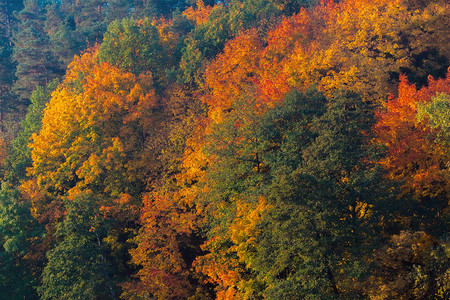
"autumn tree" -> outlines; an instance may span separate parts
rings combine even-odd
[[[33,137],[32,149],[33,167],[30,171],[30,175],[39,177],[39,185],[46,190],[49,189],[53,195],[64,194],[75,187],[92,189],[112,195],[118,196],[122,193],[139,194],[139,179],[143,179],[145,166],[128,162],[125,167],[124,162],[138,157],[130,154],[135,150],[143,148],[146,140],[148,127],[152,122],[152,111],[157,105],[157,100],[152,90],[151,74],[143,75],[138,78],[133,74],[125,73],[106,63],[98,63],[96,50],[84,54],[73,62],[64,81],[53,94],[42,120],[43,126],[39,134]],[[66,142],[60,139],[61,134],[67,138]],[[121,188],[115,185],[122,181]],[[55,151],[49,151],[46,147],[51,147]],[[62,116],[65,122],[58,122]],[[109,73],[109,78],[103,75]]]
[[[438,239],[422,231],[413,231],[404,230],[392,236],[385,246],[375,252],[375,257],[377,264],[375,271],[369,279],[366,289],[369,296],[375,298],[405,298],[409,297],[435,299],[446,299],[450,294],[448,282],[448,272],[450,261],[448,249],[449,245],[447,240]]]
[[[70,67],[64,80],[53,93],[42,118],[42,127],[39,133],[33,135],[31,144],[33,165],[29,170],[29,179],[20,186],[25,198],[32,202],[33,216],[46,225],[49,238],[58,239],[57,229],[64,221],[69,206],[64,202],[66,198],[75,199],[79,196],[91,195],[93,209],[101,212],[105,223],[112,223],[100,237],[102,243],[109,245],[108,255],[114,258],[114,266],[120,270],[116,272],[115,282],[130,272],[126,266],[126,257],[130,246],[127,242],[132,235],[135,227],[141,195],[145,190],[148,180],[152,180],[159,170],[157,158],[159,151],[157,128],[159,123],[158,99],[154,92],[151,73],[142,74],[138,77],[105,63],[100,63],[97,54],[97,50],[93,49],[76,58]],[[53,265],[49,265],[47,270],[54,270],[58,265],[56,252],[60,254],[81,251],[78,255],[89,255],[82,247],[90,247],[84,236],[70,236],[64,239],[48,255]]]
[[[439,233],[445,232],[445,222],[443,218],[448,214],[448,168],[447,164],[449,155],[447,142],[448,128],[445,124],[446,117],[444,112],[448,101],[447,96],[450,92],[449,78],[435,80],[430,76],[428,86],[418,89],[404,78],[399,86],[398,98],[392,97],[388,102],[385,109],[379,113],[379,118],[375,128],[378,141],[387,148],[387,156],[379,162],[389,171],[389,178],[402,182],[405,193],[413,193],[424,211],[420,214],[423,219],[415,221],[421,225]],[[436,110],[430,113],[430,107],[436,107]]]
[[[149,187],[152,191],[144,196],[140,216],[140,228],[134,240],[136,247],[130,251],[132,262],[139,267],[133,280],[123,284],[124,291],[121,297],[128,298],[143,298],[151,296],[160,299],[173,299],[189,297],[208,299],[212,298],[212,287],[204,282],[204,275],[194,270],[193,263],[194,259],[203,253],[200,247],[204,240],[201,228],[203,216],[200,204],[196,202],[196,195],[197,187],[194,182],[200,174],[190,171],[196,167],[190,154],[196,155],[185,149],[192,147],[202,147],[199,143],[192,141],[203,135],[201,123],[204,119],[205,107],[198,98],[195,91],[179,86],[173,86],[166,91],[171,96],[163,101],[166,112],[165,126],[169,129],[166,141],[161,141],[164,145],[163,151],[159,157],[165,167],[160,173],[160,177],[151,182]],[[198,161],[200,166],[204,161]]]
[[[185,41],[180,67],[180,78],[183,82],[201,84],[202,82],[201,74],[205,66],[205,62],[213,58],[222,51],[227,41],[237,36],[244,31],[256,28],[262,34],[276,22],[283,13],[269,1],[262,0],[254,1],[249,1],[231,1],[230,5],[216,4],[210,9],[204,8],[198,3],[196,10],[188,10],[183,14],[197,25]],[[202,21],[198,23],[195,16],[198,16]]]
[[[139,298],[152,297],[158,299],[174,299],[187,298],[193,295],[200,296],[206,296],[201,283],[199,275],[191,270],[194,258],[202,252],[199,245],[202,240],[198,230],[198,217],[192,207],[183,203],[179,193],[167,191],[164,195],[159,190],[144,196],[140,219],[142,226],[135,240],[137,247],[131,251],[132,261],[142,268],[136,274],[139,280],[135,283],[125,284],[126,291],[122,296],[130,297],[133,295]]]
[[[24,101],[32,101],[21,130],[10,146],[8,142],[18,130],[18,118],[2,114],[1,160],[6,182],[0,192],[0,298],[37,297],[34,285],[41,298],[207,299],[388,298],[448,298],[448,242],[446,238],[448,210],[449,83],[444,77],[448,67],[448,5],[447,1],[383,0],[308,1],[296,0],[165,1],[153,0],[76,0],[46,1],[26,0],[24,9],[16,15],[20,24],[11,41],[10,1],[0,1],[0,98],[12,100],[9,90],[15,74],[3,72],[17,67],[16,91]],[[50,79],[64,75],[60,84]]]
[[[309,9],[302,9],[296,14],[279,22],[276,27],[269,27],[266,38],[262,35],[261,43],[266,47],[253,55],[261,67],[258,87],[272,99],[281,99],[286,92],[293,88],[305,91],[314,86],[325,93],[333,93],[342,89],[346,89],[361,93],[367,101],[384,101],[389,92],[394,93],[399,80],[399,74],[403,73],[419,84],[424,84],[429,73],[442,78],[445,74],[449,57],[445,41],[445,24],[448,23],[447,14],[448,6],[442,2],[430,2],[419,9],[413,9],[404,1],[350,1],[335,2],[328,1]],[[218,73],[228,67],[220,62],[221,53],[217,62],[212,64]],[[240,90],[240,84],[236,81],[231,89]],[[197,51],[195,55],[200,58],[202,53]],[[248,33],[240,31],[242,37]],[[249,44],[248,52],[253,46]]]

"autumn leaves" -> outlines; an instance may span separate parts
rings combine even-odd
[[[328,1],[279,19],[268,31],[259,20],[231,39],[200,30],[191,35],[176,28],[174,20],[126,19],[111,24],[102,44],[76,56],[43,112],[42,128],[34,134],[30,145],[32,164],[20,187],[23,198],[31,202],[33,217],[45,225],[47,235],[40,237],[48,261],[43,270],[39,294],[45,299],[61,295],[95,297],[119,293],[126,299],[226,299],[363,298],[404,297],[408,289],[396,287],[384,269],[391,264],[394,278],[415,278],[405,285],[436,298],[448,295],[450,288],[434,283],[420,285],[418,270],[389,263],[401,245],[423,249],[423,271],[432,281],[446,276],[444,264],[433,270],[425,258],[435,257],[448,262],[447,245],[441,242],[448,213],[449,78],[445,76],[448,60],[447,45],[448,5],[445,1],[430,2],[349,0],[336,2]],[[207,6],[200,0],[195,8],[189,7],[183,14],[194,28],[211,25],[214,15],[244,23],[247,2]],[[266,7],[285,9],[291,1],[271,1]],[[73,270],[86,275],[94,284],[73,276]],[[70,280],[66,282],[52,279],[55,272]],[[411,264],[422,261],[412,255],[406,258]],[[74,289],[66,287],[76,281]]]

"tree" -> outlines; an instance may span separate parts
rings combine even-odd
[[[12,32],[13,34],[13,28],[15,24],[14,11],[20,11],[23,7],[23,1],[2,0],[0,3],[0,18],[1,20],[0,25],[2,33],[2,36],[6,37],[11,43]]]
[[[174,299],[187,298],[193,294],[199,295],[201,285],[191,269],[194,256],[200,252],[198,241],[196,246],[198,220],[194,210],[190,206],[182,205],[178,193],[169,193],[162,195],[156,192],[144,196],[140,218],[142,226],[135,240],[137,247],[131,251],[132,261],[141,268],[136,274],[140,282],[127,285],[127,291],[123,296],[135,295],[139,297],[154,297],[158,299]],[[195,281],[198,286],[192,286]]]
[[[115,282],[125,279],[132,271],[127,268],[130,241],[134,234],[138,217],[141,195],[146,191],[147,183],[157,177],[162,168],[158,160],[164,132],[160,122],[163,118],[158,97],[155,95],[151,73],[145,73],[138,76],[121,70],[105,62],[101,63],[98,58],[96,49],[91,49],[80,57],[76,57],[70,66],[64,80],[53,93],[42,118],[42,127],[38,134],[33,134],[31,145],[33,165],[29,170],[29,179],[21,184],[21,190],[25,197],[33,202],[33,216],[45,225],[48,235],[54,238],[58,227],[66,218],[67,212],[70,207],[66,202],[90,195],[86,200],[92,199],[92,210],[101,212],[98,222],[101,225],[109,224],[100,235],[100,240],[109,246],[112,268],[117,271],[110,278]],[[47,297],[53,297],[49,291],[53,289],[51,275],[59,266],[58,255],[68,257],[72,254],[83,259],[93,251],[92,239],[68,234],[67,239],[63,239],[48,255],[51,263],[48,267],[45,275],[48,279],[41,293]],[[97,293],[94,287],[86,282],[76,288],[86,289],[86,293]],[[60,281],[56,290],[63,289],[59,293],[71,293],[70,289],[63,286],[67,283]],[[96,271],[92,274],[88,270],[86,276],[94,280]],[[67,266],[67,268],[77,268],[82,266]],[[76,263],[68,260],[68,264]]]
[[[445,76],[449,56],[445,41],[445,27],[448,22],[446,11],[448,7],[441,1],[430,3],[414,10],[404,1],[349,1],[335,2],[328,1],[309,9],[302,9],[296,14],[282,20],[261,33],[260,29],[265,27],[260,25],[257,32],[264,48],[254,53],[254,60],[258,62],[260,69],[259,74],[253,74],[258,80],[255,84],[270,101],[281,100],[286,93],[293,88],[305,91],[314,86],[323,92],[332,94],[342,89],[352,90],[363,95],[366,101],[383,102],[389,92],[394,93],[398,82],[399,74],[405,73],[417,83],[423,85],[429,73],[439,77]],[[245,23],[239,23],[239,17],[231,24],[226,22],[226,12],[220,24],[216,25],[227,38],[223,39],[218,37],[219,32],[214,33],[214,42],[230,40],[229,45],[234,44],[233,38],[237,35],[247,36]],[[188,57],[183,58],[182,65],[191,68],[201,65],[195,59],[208,58],[201,43],[206,40],[198,38],[186,47]],[[209,68],[220,74],[221,68],[226,69],[228,65],[221,65],[221,58],[229,51],[225,50]],[[252,44],[242,45],[241,52],[254,51]],[[239,81],[230,84],[237,92],[241,87]],[[244,10],[248,7],[244,5],[238,15],[245,15]],[[240,29],[239,33],[234,35],[233,25]],[[210,17],[217,12],[213,8]],[[198,33],[203,27],[197,26]]]
[[[53,2],[46,7],[46,11],[44,29],[49,39],[50,49],[55,58],[63,71],[72,60],[75,54],[77,54],[82,49],[78,43],[76,32],[76,25],[72,15],[68,15],[62,10],[60,5],[56,2]]]
[[[137,0],[108,0],[107,6],[106,9],[106,15],[105,20],[107,24],[109,24],[116,20],[120,20],[130,16],[131,12],[137,10],[136,7]]]
[[[448,282],[448,273],[450,261],[448,249],[448,240],[440,240],[433,237],[422,231],[403,231],[392,236],[386,245],[381,248],[375,254],[378,266],[368,282],[367,290],[370,297],[377,298],[402,298],[413,297],[419,299],[446,299],[450,294]]]
[[[196,267],[215,283],[218,298],[256,299],[265,297],[270,299],[299,297],[335,297],[342,295],[349,297],[360,295],[363,283],[367,278],[371,261],[367,257],[377,246],[380,214],[389,215],[386,205],[395,195],[395,188],[382,178],[380,168],[375,167],[376,149],[371,148],[366,135],[374,121],[373,108],[356,95],[340,94],[326,100],[317,91],[305,95],[294,92],[285,98],[284,102],[266,110],[255,110],[251,98],[234,100],[235,108],[218,122],[212,124],[207,135],[208,162],[205,185],[200,196],[206,208],[206,220],[207,240],[203,247],[208,253],[196,259]]]
[[[51,94],[56,88],[58,84],[58,80],[54,80],[47,87],[37,87],[35,91],[32,94],[30,100],[31,104],[28,108],[27,114],[22,123],[22,129],[15,140],[11,143],[11,149],[8,155],[8,172],[7,176],[10,181],[17,185],[22,180],[26,179],[26,169],[32,166],[31,149],[27,146],[31,141],[30,139],[32,135],[38,133],[42,125],[42,118],[44,109],[51,96]]]
[[[205,5],[204,1],[200,0],[197,0],[195,4],[195,10],[193,6],[188,7],[184,12],[183,10],[183,14],[188,20],[196,22],[195,23],[195,25],[199,25],[208,21],[208,19],[213,7],[211,6]]]
[[[214,119],[214,117],[220,118],[220,115],[231,109],[233,102],[240,98],[245,92],[252,89],[252,86],[257,84],[260,77],[259,59],[258,54],[262,49],[261,41],[258,36],[256,31],[252,30],[243,34],[227,43],[223,53],[216,58],[214,62],[205,70],[205,82],[210,92],[204,98],[210,109],[210,117]],[[259,104],[254,103],[256,107]],[[220,122],[218,119],[214,121]]]
[[[384,100],[387,94],[395,91],[399,74],[404,73],[422,83],[425,78],[432,72],[439,76],[445,75],[445,71],[441,68],[449,63],[439,56],[449,57],[443,43],[434,43],[430,40],[440,40],[445,34],[440,27],[447,23],[445,10],[449,9],[442,2],[430,3],[421,9],[410,11],[405,1],[344,1],[339,3],[320,6],[312,12],[316,19],[322,19],[322,24],[326,24],[321,34],[321,25],[316,33],[317,48],[300,47],[295,51],[296,55],[291,62],[292,79],[300,84],[312,80],[318,83],[322,90],[327,91],[339,90],[344,86],[349,89],[362,93],[368,100]],[[425,60],[441,60],[438,64],[430,63],[429,67],[434,66],[423,75]],[[416,40],[424,41],[417,45]],[[371,20],[362,22],[359,20]]]
[[[446,103],[446,98],[440,98],[439,93],[450,94],[449,76],[447,78],[436,80],[430,77],[428,86],[418,89],[403,77],[399,87],[398,98],[391,97],[386,106],[386,110],[380,111],[378,121],[375,127],[377,135],[377,141],[387,148],[387,156],[379,161],[388,170],[389,178],[402,182],[404,193],[411,193],[415,196],[421,212],[417,212],[421,217],[415,220],[420,229],[426,228],[439,235],[445,231],[445,217],[447,213],[449,187],[448,182],[448,146],[446,141],[447,131],[446,126],[439,126],[434,115],[427,116],[426,109],[440,103]],[[445,115],[443,115],[438,122],[445,122]],[[438,109],[432,114],[440,114]]]
[[[15,65],[14,64],[12,55],[13,51],[12,33],[17,21],[14,15],[14,11],[22,10],[23,6],[22,1],[17,1],[5,0],[0,2],[0,93],[1,97],[0,116],[0,120],[2,120],[4,114],[12,104],[13,98],[10,94],[10,90],[15,79],[14,74]]]
[[[14,85],[14,91],[19,95],[23,102],[21,103],[27,103],[33,90],[38,86],[45,86],[53,79],[63,74],[63,71],[56,62],[49,47],[49,40],[44,30],[44,17],[45,15],[44,8],[39,5],[36,0],[29,0],[24,3],[25,8],[16,15],[19,21],[18,30],[13,34],[14,48],[14,59],[17,64],[16,74],[17,80]]]
[[[430,128],[439,130],[436,138],[444,145],[449,145],[450,141],[450,116],[448,112],[450,111],[450,96],[445,93],[437,93],[436,96],[432,97],[430,102],[425,104],[417,103],[417,121],[420,122],[427,118],[427,123]]]
[[[281,11],[273,5],[270,1],[262,0],[256,1],[231,1],[228,5],[224,5],[220,2],[204,12],[203,21],[198,24],[195,18],[189,17],[197,14],[202,14],[201,6],[197,5],[197,9],[193,15],[193,11],[189,10],[184,13],[196,25],[194,29],[185,41],[180,66],[181,71],[180,78],[185,83],[202,85],[202,73],[207,61],[211,60],[224,49],[225,44],[230,40],[244,32],[249,31],[253,29],[262,35],[269,28],[281,17]]]
[[[56,246],[47,253],[48,262],[43,270],[42,277],[42,282],[38,289],[38,293],[42,299],[93,299],[99,297],[117,299],[115,288],[110,278],[109,269],[105,258],[104,247],[101,234],[102,229],[99,223],[100,215],[96,201],[88,195],[80,195],[74,199],[68,199],[65,203],[67,207],[67,214],[63,222],[58,225],[56,234],[61,240]]]
[[[140,227],[134,240],[136,247],[130,251],[132,262],[137,266],[136,279],[123,285],[124,289],[123,298],[138,298],[153,297],[161,299],[182,298],[190,297],[204,299],[212,298],[212,288],[204,282],[204,276],[193,269],[193,260],[203,253],[200,247],[204,240],[201,230],[202,214],[201,205],[196,202],[195,193],[196,186],[192,186],[192,180],[199,178],[190,178],[187,169],[197,167],[191,163],[187,166],[181,165],[184,161],[185,148],[193,145],[191,138],[202,134],[201,128],[197,128],[204,118],[204,106],[195,94],[190,90],[180,86],[172,86],[167,93],[171,95],[169,99],[164,100],[166,115],[164,124],[169,130],[166,140],[159,141],[164,147],[159,159],[164,167],[157,178],[149,184],[152,191],[144,195],[140,216]],[[189,190],[189,186],[193,187],[194,192]],[[203,160],[198,163],[203,164]]]
[[[147,139],[152,137],[147,133],[156,115],[152,113],[158,104],[152,88],[152,79],[150,74],[137,77],[130,73],[126,73],[106,63],[98,63],[97,52],[93,50],[74,60],[62,85],[54,92],[42,119],[43,126],[39,134],[33,136],[32,150],[33,166],[29,174],[38,178],[41,187],[55,196],[64,194],[73,189],[92,189],[115,197],[123,193],[138,194],[141,190],[141,182],[145,177],[146,167],[139,162],[147,153],[143,151]],[[68,139],[62,140],[61,135]],[[59,122],[61,117],[65,122]]]
[[[37,283],[36,272],[38,272],[39,261],[34,261],[29,255],[33,247],[36,247],[42,237],[43,229],[30,214],[30,203],[22,200],[18,191],[10,186],[9,183],[3,182],[0,193],[0,246],[0,297],[8,299],[23,299],[23,297],[35,297],[34,286]]]
[[[287,15],[291,15],[295,13],[298,13],[302,7],[310,7],[319,4],[320,1],[314,0],[271,0],[276,6],[281,8],[285,13]]]
[[[101,43],[103,36],[107,26],[105,17],[107,12],[106,6],[108,2],[107,0],[86,0],[82,1],[76,1],[72,9],[73,16],[76,26],[76,32],[78,36],[79,45],[82,47],[80,51],[93,46],[97,43]]]
[[[118,67],[124,71],[130,72],[136,75],[150,71],[153,75],[154,79],[158,81],[162,81],[165,60],[163,60],[164,55],[164,51],[161,45],[158,29],[152,24],[148,18],[138,21],[131,19],[125,19],[114,22],[109,26],[102,44],[99,50],[99,57],[101,61],[109,62],[110,64]]]
[[[164,17],[169,17],[174,12],[178,10],[183,11],[186,6],[187,6],[189,1],[183,0],[138,0],[135,5],[136,9],[139,13],[138,17],[148,16],[155,17],[163,16]]]

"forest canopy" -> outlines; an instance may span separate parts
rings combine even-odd
[[[450,299],[450,151],[449,2],[444,0],[229,0],[225,1],[197,0],[0,0],[0,299],[440,299]]]

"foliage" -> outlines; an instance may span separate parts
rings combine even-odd
[[[420,122],[427,117],[427,122],[429,127],[433,129],[439,129],[439,132],[437,134],[437,139],[439,139],[439,142],[445,145],[449,145],[450,141],[450,133],[449,129],[450,125],[450,117],[449,113],[450,109],[450,96],[445,93],[440,93],[433,97],[432,97],[430,102],[425,104],[417,103],[417,121]]]
[[[405,192],[413,192],[417,200],[422,206],[424,211],[421,213],[425,219],[421,220],[421,224],[427,224],[437,230],[445,232],[445,224],[439,221],[438,215],[447,215],[449,186],[447,161],[449,157],[448,146],[445,139],[447,131],[445,126],[437,126],[432,115],[425,117],[428,107],[443,100],[445,104],[445,97],[435,96],[442,92],[448,95],[450,86],[448,77],[437,81],[430,77],[428,86],[418,90],[404,78],[399,86],[399,98],[391,98],[386,105],[386,110],[380,112],[378,121],[375,128],[378,141],[386,146],[388,153],[380,162],[389,172],[389,178],[402,181]],[[444,114],[439,122],[445,122]],[[439,114],[439,109],[432,114]]]
[[[177,204],[172,198],[177,195],[160,195],[153,193],[154,194],[144,196],[143,203],[144,207],[141,211],[141,222],[142,226],[140,232],[135,241],[138,245],[137,248],[131,251],[134,263],[143,267],[137,274],[139,281],[138,285],[132,288],[138,296],[152,296],[158,299],[173,299],[188,298],[192,292],[193,288],[189,276],[189,266],[193,261],[188,255],[189,249],[182,249],[189,246],[187,244],[190,237],[196,229],[196,218],[195,214],[190,212],[187,208]]]
[[[85,299],[304,299],[447,299],[449,295],[448,207],[449,191],[449,114],[448,47],[449,5],[447,1],[383,0],[304,1],[294,0],[161,1],[157,0],[42,0],[13,1],[0,1],[0,164],[4,182],[0,196],[0,298]]]
[[[43,126],[39,134],[33,136],[32,150],[33,166],[30,170],[30,174],[39,178],[38,183],[41,188],[53,195],[62,195],[70,191],[89,189],[117,197],[124,193],[135,195],[139,191],[137,185],[144,177],[146,171],[144,166],[138,164],[138,160],[147,154],[143,151],[146,141],[146,129],[152,122],[153,111],[157,105],[157,99],[152,89],[152,79],[150,74],[137,77],[130,73],[125,73],[106,63],[97,63],[96,51],[86,53],[74,61],[64,81],[53,94],[43,117]]]
[[[389,298],[403,298],[407,297],[437,299],[445,299],[449,294],[449,260],[448,241],[444,240],[437,240],[422,231],[413,232],[407,231],[402,231],[398,234],[392,236],[388,244],[377,252],[377,262],[380,266],[375,274],[369,282],[372,287],[369,289],[371,297],[376,299]]]
[[[202,197],[207,206],[208,240],[203,247],[211,253],[197,259],[197,268],[209,276],[210,280],[217,285],[218,299],[235,298],[244,299],[267,298],[316,297],[320,298],[333,297],[343,293],[349,297],[359,294],[359,286],[354,281],[362,283],[368,275],[370,262],[365,258],[376,246],[378,240],[370,237],[377,231],[379,219],[375,211],[382,213],[384,202],[393,197],[389,183],[383,180],[379,170],[372,162],[376,155],[368,145],[368,139],[364,134],[374,122],[372,107],[354,95],[335,95],[326,105],[323,95],[311,92],[307,95],[293,93],[279,106],[268,110],[266,117],[257,117],[261,112],[253,109],[254,102],[250,102],[248,98],[236,103],[240,110],[234,109],[213,128],[208,138],[210,160],[208,166],[205,193]]]
[[[150,71],[155,75],[161,64],[163,55],[159,39],[159,35],[156,27],[151,24],[150,20],[148,18],[138,21],[131,19],[124,19],[120,21],[113,22],[109,27],[99,51],[99,57],[101,61],[105,61],[120,68],[124,71],[127,71],[137,75],[146,71]]]
[[[31,103],[26,116],[22,124],[22,129],[17,138],[12,143],[8,159],[9,171],[8,176],[11,181],[16,183],[26,178],[26,168],[31,167],[32,163],[31,156],[31,150],[28,146],[31,136],[39,131],[42,125],[42,121],[43,111],[47,102],[50,100],[50,95],[56,88],[58,84],[58,80],[54,80],[46,87],[38,87],[33,93],[30,98]]]
[[[23,299],[23,297],[35,297],[33,288],[36,283],[35,273],[37,270],[35,265],[30,261],[29,254],[30,250],[39,243],[39,239],[42,235],[43,229],[30,214],[30,203],[25,202],[21,199],[18,191],[10,187],[8,183],[2,183],[0,194],[0,243],[2,247],[0,249],[0,297],[8,299]]]
[[[233,49],[225,48],[209,68],[214,70],[210,78],[214,81],[214,74],[223,72],[230,67],[222,62],[228,58],[240,57],[240,53],[252,53],[252,59],[260,69],[256,74],[252,68],[248,73],[250,78],[270,101],[280,100],[292,87],[305,91],[314,86],[326,93],[333,93],[342,89],[350,90],[362,94],[366,101],[383,101],[389,92],[394,92],[398,82],[399,74],[405,73],[417,83],[424,84],[429,73],[441,77],[445,75],[448,64],[447,46],[443,43],[433,41],[445,41],[445,31],[440,27],[447,22],[448,6],[443,4],[431,2],[421,10],[409,10],[407,3],[400,1],[342,1],[338,3],[323,3],[312,9],[302,9],[299,13],[284,19],[275,27],[268,30],[266,39],[261,33],[256,36],[265,47],[259,50],[254,48],[254,43],[243,44]],[[228,75],[229,91],[245,90],[246,82],[237,80],[243,73],[237,72]],[[241,31],[240,36],[229,42],[228,46],[255,35],[255,31]],[[425,30],[427,25],[436,27],[432,39],[429,32]],[[423,41],[417,44],[417,40]]]
[[[217,4],[211,8],[202,13],[208,15],[201,18],[205,19],[198,24],[187,38],[182,53],[182,57],[180,65],[181,72],[180,77],[182,82],[193,84],[202,84],[202,79],[197,72],[202,72],[206,61],[210,60],[222,51],[227,41],[239,35],[243,32],[250,29],[255,28],[262,32],[271,26],[271,22],[275,22],[281,15],[281,11],[274,6],[270,1],[263,0],[251,1],[231,1],[230,5]],[[195,21],[195,12],[188,10],[185,15]],[[201,5],[197,5],[197,12],[199,13]]]
[[[38,86],[44,86],[53,79],[62,74],[63,70],[60,69],[51,53],[48,36],[45,34],[44,27],[43,9],[36,0],[28,0],[24,2],[25,8],[16,16],[20,22],[19,28],[14,33],[13,39],[15,44],[13,57],[17,64],[16,73],[17,79],[14,84],[14,90],[20,97],[26,101],[30,97],[33,90]]]
[[[42,299],[93,299],[97,297],[115,297],[115,293],[110,282],[102,243],[99,236],[102,228],[98,225],[99,211],[95,205],[96,201],[88,194],[66,201],[67,209],[67,214],[63,222],[59,224],[56,234],[61,240],[54,248],[47,253],[48,262],[43,271],[42,278],[42,282],[38,289],[38,292]]]

